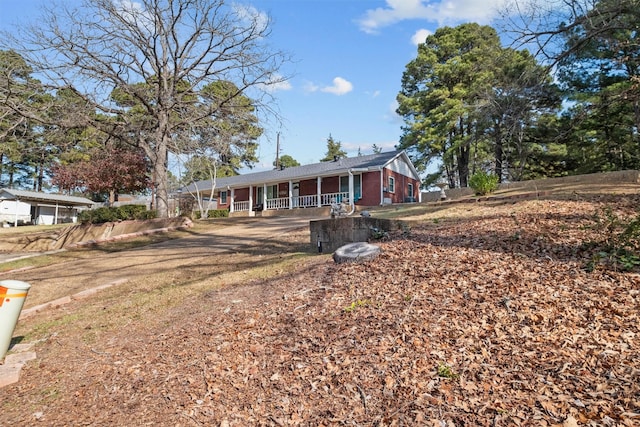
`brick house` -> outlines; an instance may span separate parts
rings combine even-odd
[[[340,159],[295,167],[253,173],[217,179],[212,195],[211,182],[207,180],[194,183],[182,190],[183,194],[188,193],[202,197],[216,198],[218,209],[227,209],[232,213],[248,212],[251,216],[257,211],[269,211],[286,209],[317,208],[329,206],[335,202],[348,204],[353,210],[357,206],[374,206],[390,204],[418,202],[420,195],[420,176],[404,151],[388,152]]]

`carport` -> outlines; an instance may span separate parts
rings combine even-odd
[[[0,222],[14,225],[25,224],[51,225],[69,222],[73,223],[77,222],[78,211],[91,208],[95,203],[87,198],[13,189],[5,188],[0,190]]]

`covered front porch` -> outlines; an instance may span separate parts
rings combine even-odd
[[[334,203],[348,203],[350,199],[348,192],[340,192],[338,193],[332,193],[316,195],[298,196],[271,198],[272,199],[265,198],[261,203],[253,204],[251,200],[236,201],[232,201],[228,211],[232,212],[254,211],[269,210],[275,210],[301,208],[305,208],[324,207],[329,206]]]
[[[277,210],[288,210],[306,208],[318,208],[327,207],[333,204],[340,203],[352,206],[361,198],[361,175],[350,174],[346,176],[320,177],[298,181],[291,181],[276,183],[265,183],[261,185],[236,188],[218,189],[218,208],[228,207],[230,213],[248,212],[253,215],[257,212]]]

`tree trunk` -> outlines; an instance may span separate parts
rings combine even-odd
[[[42,154],[40,158],[40,162],[38,170],[37,186],[37,190],[35,190],[39,192],[42,191],[43,184],[44,180],[45,158],[45,154]]]
[[[458,175],[461,189],[468,186],[469,169],[470,157],[470,141],[468,141],[458,147],[457,154],[457,161]],[[460,139],[464,141],[465,131],[465,123],[463,118],[459,118],[459,127]],[[471,135],[470,131],[466,134]]]
[[[155,190],[155,210],[156,208],[158,218],[169,218],[168,201],[167,172],[168,140],[169,136],[163,133],[158,138],[154,153],[155,157],[155,161],[153,163],[153,183]]]
[[[13,188],[14,178],[14,174],[15,164],[12,162],[10,162],[9,167],[9,171],[8,188]]]
[[[154,133],[151,141],[140,135],[138,142],[138,146],[142,148],[151,161],[152,167],[152,200],[150,208],[155,209],[159,218],[169,218],[168,199],[168,175],[167,171],[168,163],[168,150],[170,137],[168,112],[165,114],[160,114],[158,126]]]
[[[459,179],[461,188],[464,188],[468,186],[469,171],[469,167],[470,151],[468,144],[459,147],[457,156],[458,170]]]
[[[156,195],[155,200],[156,204],[157,216],[161,218],[169,218],[168,203],[167,172],[166,165],[166,160],[157,162],[155,166],[156,171],[155,174],[157,180],[156,184]]]

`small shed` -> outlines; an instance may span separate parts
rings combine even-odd
[[[0,192],[0,223],[11,224],[15,226],[24,224],[45,225],[77,222],[77,216],[80,211],[91,208],[96,204],[87,198],[40,192],[2,188]]]

